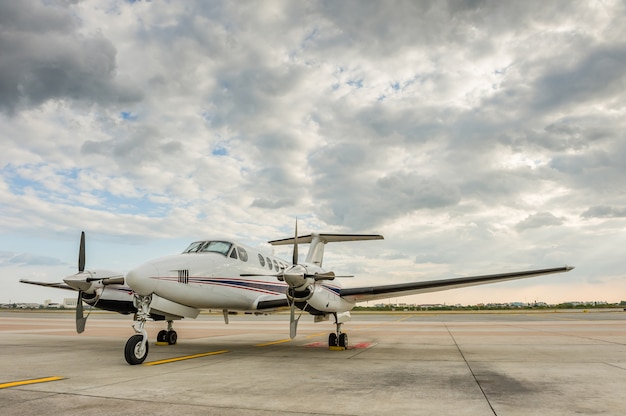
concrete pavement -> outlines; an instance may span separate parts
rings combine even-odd
[[[133,334],[130,318],[108,313],[92,313],[85,334],[75,335],[72,313],[30,313],[0,312],[0,414],[5,416],[33,414],[108,415],[117,413],[215,415],[551,415],[593,414],[620,415],[626,412],[626,312],[616,311],[603,313],[411,314],[356,315],[344,326],[353,347],[346,351],[329,351],[326,346],[327,334],[335,327],[330,323],[313,324],[311,317],[302,317],[297,338],[288,342],[288,315],[254,316],[230,316],[230,325],[224,325],[221,315],[201,315],[199,319],[175,322],[179,343],[174,346],[156,346],[153,340],[165,323],[148,323],[151,339],[149,361],[208,353],[202,357],[152,366],[129,366],[122,357],[125,340]],[[58,376],[59,380],[12,386],[7,383]]]

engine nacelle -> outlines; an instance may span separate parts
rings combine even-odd
[[[332,313],[336,312],[341,313],[350,311],[356,305],[352,302],[350,302],[342,298],[334,291],[327,288],[320,284],[315,284],[308,287],[311,293],[306,301],[310,309],[318,312],[327,313]]]
[[[289,301],[297,303],[309,301],[308,300],[315,294],[313,282],[303,285],[304,289],[300,290],[295,288],[291,288],[291,287],[287,290],[286,295]]]

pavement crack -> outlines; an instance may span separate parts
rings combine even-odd
[[[452,339],[458,351],[466,365],[475,382],[479,388],[494,416],[498,416],[480,382],[477,377],[456,340],[456,339],[445,322],[443,324],[447,331],[449,335]]]

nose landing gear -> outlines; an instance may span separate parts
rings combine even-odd
[[[150,316],[149,312],[149,308],[151,300],[151,296],[142,296],[135,294],[134,301],[133,299],[134,305],[137,309],[136,320],[137,321],[133,326],[133,328],[137,334],[130,337],[127,342],[124,349],[124,355],[128,364],[135,365],[143,363],[147,357],[149,349],[148,342],[148,336],[144,327],[146,322]]]

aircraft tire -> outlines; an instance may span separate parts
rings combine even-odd
[[[169,345],[175,345],[177,342],[177,335],[176,331],[172,330],[171,331],[167,331],[165,338]]]
[[[348,346],[348,336],[346,333],[342,333],[339,335],[338,342],[338,346],[340,347],[347,348]]]
[[[336,333],[330,333],[328,343],[329,347],[333,347],[337,346],[338,338]]]
[[[168,331],[164,330],[161,330],[157,335],[157,342],[167,342],[167,335]]]
[[[148,343],[146,343],[145,348],[142,355],[140,350],[141,344],[143,337],[142,335],[132,335],[128,340],[125,346],[124,352],[125,358],[128,364],[133,365],[140,364],[144,362],[148,354]]]

